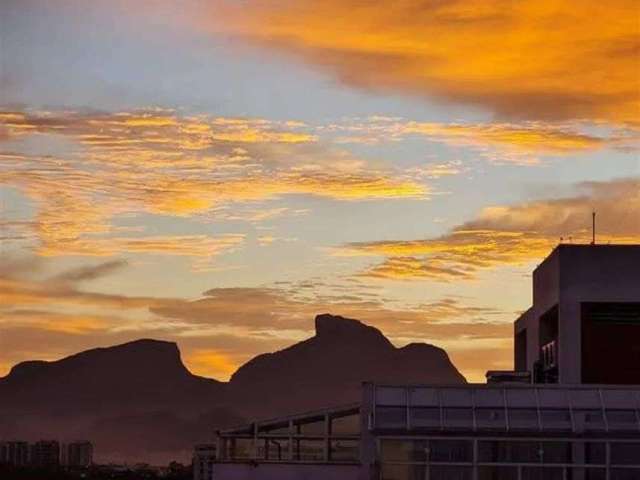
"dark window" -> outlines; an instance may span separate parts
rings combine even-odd
[[[582,383],[603,384],[636,384],[640,383],[640,323],[640,302],[583,302],[581,306],[582,328]]]
[[[429,443],[429,457],[431,462],[472,462],[473,458],[473,447],[471,441],[463,440],[431,440]]]
[[[640,443],[620,443],[616,442],[611,444],[611,463],[615,465],[636,465],[640,464]],[[640,479],[640,470],[637,473]]]

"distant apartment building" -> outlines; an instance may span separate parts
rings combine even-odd
[[[91,442],[85,441],[80,441],[78,442],[72,442],[63,446],[62,453],[62,462],[65,466],[73,468],[81,468],[90,466],[93,462],[93,446]]]
[[[515,322],[515,372],[488,372],[489,383],[460,385],[403,385],[364,383],[360,403],[297,415],[260,421],[218,432],[213,478],[232,480],[640,480],[640,246],[559,245],[533,273],[533,306]]]
[[[195,446],[192,462],[193,474],[194,480],[213,480],[213,464],[216,458],[216,444],[202,444]]]
[[[52,440],[40,440],[30,445],[30,464],[37,467],[50,468],[60,466],[60,445],[58,441]]]
[[[26,466],[29,462],[29,443],[22,441],[8,441],[4,442],[0,442],[0,464],[14,466]]]

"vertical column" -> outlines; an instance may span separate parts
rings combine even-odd
[[[293,435],[293,430],[294,426],[293,424],[293,420],[290,419],[288,422],[289,441],[288,444],[288,457],[289,461],[294,461],[294,457],[293,452],[294,452],[293,447],[294,440]]]
[[[606,467],[606,477],[605,475],[606,480],[610,480],[611,478],[611,471],[610,467],[611,463],[611,445],[609,441],[608,440],[605,444],[606,448],[605,453],[606,451],[606,461],[605,459]]]
[[[330,457],[330,442],[331,420],[329,414],[325,412],[324,419],[324,450],[323,454],[324,458],[324,462],[327,463]]]
[[[362,385],[362,397],[360,409],[360,453],[361,471],[358,480],[378,480],[378,461],[376,450],[376,438],[373,433],[375,426],[375,384],[365,381]]]
[[[258,459],[258,445],[257,441],[258,431],[258,426],[257,422],[253,424],[253,459]]]
[[[572,455],[572,463],[575,465],[582,465],[586,464],[586,442],[576,441],[571,443]],[[587,477],[587,473],[586,468],[576,469],[575,467],[573,470],[572,480],[583,480]]]
[[[479,476],[478,465],[479,460],[478,443],[478,439],[474,437],[473,442],[473,456],[472,479],[474,480],[478,480]]]

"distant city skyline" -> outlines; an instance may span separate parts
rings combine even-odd
[[[640,75],[637,46],[640,36],[636,1],[572,2],[433,1],[403,0],[381,6],[354,0],[201,1],[7,0],[0,9],[0,377],[18,362],[35,359],[53,360],[91,348],[151,337],[179,342],[185,363],[193,373],[226,381],[238,366],[257,354],[277,350],[312,335],[314,315],[326,312],[356,318],[379,329],[398,346],[424,341],[442,347],[469,381],[483,381],[485,370],[512,368],[512,323],[531,302],[530,272],[562,238],[575,243],[591,241],[591,211],[597,211],[597,242],[640,243]]]

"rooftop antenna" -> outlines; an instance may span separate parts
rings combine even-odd
[[[596,235],[595,231],[596,227],[596,213],[594,210],[592,213],[592,240],[591,245],[595,245],[596,243],[595,235]]]

